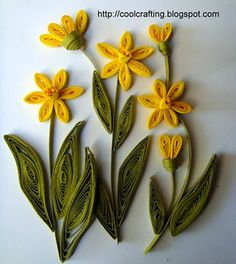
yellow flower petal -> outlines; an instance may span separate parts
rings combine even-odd
[[[181,114],[185,114],[191,112],[192,110],[192,108],[188,103],[180,101],[175,101],[173,102],[172,103],[171,108],[175,111]]]
[[[127,31],[128,32],[126,32],[121,36],[120,41],[120,48],[123,48],[127,50],[131,50],[133,47],[133,39],[131,33]]]
[[[180,81],[175,83],[170,87],[170,88],[167,94],[168,97],[173,101],[180,97],[182,94],[184,90],[184,82]]]
[[[171,144],[171,150],[170,157],[171,159],[175,159],[179,153],[181,149],[183,141],[181,136],[177,135],[176,135],[172,137]]]
[[[87,27],[88,23],[88,17],[87,13],[83,10],[80,10],[77,15],[76,18],[76,28],[79,33],[82,34],[84,33]]]
[[[116,48],[109,44],[105,43],[98,43],[97,45],[97,49],[99,53],[103,56],[111,59],[115,59],[118,58],[118,52]]]
[[[70,16],[66,15],[65,15],[61,18],[61,22],[63,27],[68,34],[76,30],[75,25],[75,24]]]
[[[166,98],[167,92],[166,87],[163,81],[159,80],[155,80],[153,84],[153,90],[156,97],[160,100],[164,98],[165,96]]]
[[[177,127],[178,126],[178,122],[179,122],[178,118],[176,114],[173,110],[169,109],[165,111],[164,112],[164,119],[166,123],[173,127]]]
[[[166,23],[162,29],[162,40],[163,42],[168,40],[171,34],[172,30],[172,25],[170,23]]]
[[[159,104],[157,98],[155,96],[151,95],[140,95],[142,96],[138,96],[137,99],[140,104],[146,107],[151,108],[158,108]]]
[[[54,77],[52,81],[52,86],[60,90],[61,89],[65,87],[67,83],[68,78],[67,73],[66,71],[62,69],[62,70],[59,71]]]
[[[84,91],[84,89],[83,88],[74,86],[70,86],[70,87],[62,89],[60,93],[60,99],[73,99],[79,97]]]
[[[43,92],[34,91],[36,92],[32,92],[25,96],[24,99],[25,102],[30,104],[34,104],[43,103],[41,102],[45,101],[46,97]]]
[[[61,26],[55,23],[50,23],[48,27],[48,30],[51,35],[52,33],[52,35],[60,40],[63,40],[67,34]]]
[[[156,126],[162,121],[163,117],[163,111],[162,111],[158,109],[156,110],[152,113],[148,119],[147,124],[148,128],[150,129]]]
[[[55,99],[54,106],[56,115],[59,120],[65,123],[67,123],[68,122],[70,117],[69,115],[69,111],[67,107],[63,101],[59,99],[57,99],[56,101]]]
[[[171,155],[171,138],[167,135],[161,135],[161,137],[159,139],[159,145],[161,154],[164,160],[165,159],[169,159]]]
[[[130,88],[131,84],[131,75],[128,67],[127,64],[121,64],[119,72],[119,81],[121,85],[121,86],[124,90],[128,90]]]
[[[151,73],[149,69],[142,63],[136,60],[133,60],[133,59],[128,62],[128,66],[130,70],[138,75],[142,76],[143,77],[150,77]]]
[[[143,47],[145,46],[137,48],[133,50],[132,49],[131,55],[132,53],[132,58],[136,60],[140,60],[144,59],[148,57],[153,53],[154,49],[150,47]]]
[[[111,63],[106,64],[102,70],[101,75],[102,78],[109,78],[113,76],[119,71],[120,67],[120,63],[114,60],[115,61],[109,62]]]
[[[50,47],[59,47],[61,42],[62,41],[49,34],[44,34],[39,37],[39,38],[42,43]]]
[[[53,100],[50,98],[46,100],[41,107],[39,111],[39,121],[42,122],[43,122],[49,119],[51,116],[53,109]]]
[[[149,27],[149,34],[152,40],[157,44],[160,44],[158,43],[162,42],[162,40],[161,31],[162,31],[160,27],[154,24],[150,26]]]
[[[41,88],[43,90],[51,88],[52,84],[48,77],[46,75],[39,73],[35,73],[34,77],[35,81],[35,82],[39,88]]]

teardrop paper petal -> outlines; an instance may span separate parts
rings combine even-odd
[[[153,86],[153,90],[156,97],[160,100],[164,98],[167,94],[167,92],[166,87],[163,81],[157,79],[157,80],[154,81]]]
[[[129,69],[138,75],[144,77],[150,77],[151,73],[149,69],[142,63],[136,60],[133,59],[128,62]]]
[[[118,57],[118,53],[117,49],[112,46],[112,45],[105,43],[98,43],[97,45],[97,49],[102,56],[112,59],[116,59]]]
[[[40,89],[45,90],[51,88],[52,84],[50,80],[46,75],[39,73],[35,73],[34,78],[36,84]]]
[[[62,25],[64,29],[65,29],[68,34],[76,30],[75,25],[71,17],[67,15],[64,15],[61,19]]]
[[[119,72],[119,81],[121,86],[125,91],[129,89],[131,85],[131,74],[129,69],[127,65],[128,64],[121,64]]]
[[[52,85],[53,87],[58,89],[59,90],[60,90],[66,86],[68,78],[67,72],[66,71],[62,69],[62,70],[59,71],[54,77],[52,81]]]
[[[46,98],[43,92],[42,92],[34,91],[36,92],[32,92],[26,96],[25,95],[24,101],[27,103],[31,104],[35,104],[42,103],[44,101],[45,101]]]
[[[184,91],[184,82],[180,81],[175,83],[174,83],[169,90],[167,94],[168,97],[173,101],[180,97]]]
[[[60,40],[63,40],[66,36],[67,35],[63,28],[59,25],[55,23],[50,23],[48,27],[48,30],[51,35],[52,33],[52,35]]]
[[[77,15],[76,20],[76,28],[79,33],[82,34],[86,31],[88,24],[88,17],[87,13],[83,10],[80,10]]]
[[[69,121],[70,117],[69,111],[66,105],[61,99],[57,99],[56,101],[55,99],[54,106],[56,115],[59,120],[66,123]]]
[[[127,31],[128,32],[126,32],[121,36],[120,43],[120,48],[124,48],[124,49],[128,50],[132,49],[133,45],[133,39],[131,33]]]
[[[40,36],[40,41],[44,44],[50,47],[59,47],[61,43],[61,40],[58,39],[54,37],[50,34],[44,34]]]
[[[65,88],[63,89],[60,94],[60,99],[65,100],[75,99],[76,98],[80,96],[84,91],[84,89],[80,87],[76,86],[71,86],[67,88]]]
[[[150,56],[153,52],[154,51],[153,48],[149,47],[140,47],[138,48],[137,48],[133,50],[132,50],[131,54],[132,52],[132,58],[136,60],[141,60],[146,58]]]

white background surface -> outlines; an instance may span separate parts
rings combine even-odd
[[[86,119],[87,123],[82,135],[84,144],[89,145],[97,157],[106,179],[109,184],[109,168],[107,164],[111,140],[94,114],[91,99],[91,75],[94,68],[80,52],[68,52],[62,48],[52,49],[43,46],[38,39],[39,34],[46,33],[49,22],[59,22],[61,16],[67,14],[75,17],[78,10],[84,9],[89,13],[90,23],[86,36],[87,50],[93,57],[100,70],[108,61],[96,53],[96,43],[105,41],[117,45],[120,35],[128,29],[134,35],[136,46],[145,45],[155,46],[147,36],[147,29],[150,24],[155,23],[163,24],[168,21],[173,23],[175,31],[172,41],[173,45],[172,59],[174,80],[184,80],[186,84],[185,99],[194,106],[194,111],[184,119],[191,130],[194,148],[194,161],[192,183],[200,175],[212,152],[219,154],[219,162],[215,190],[207,207],[199,218],[183,233],[174,239],[167,233],[163,236],[158,245],[150,254],[144,256],[143,251],[153,237],[148,212],[148,188],[149,176],[155,175],[164,196],[168,199],[170,192],[169,180],[162,168],[156,141],[157,136],[170,129],[164,124],[151,131],[147,131],[144,123],[150,112],[139,105],[136,109],[136,122],[133,130],[125,145],[120,150],[120,157],[125,155],[138,141],[148,134],[152,134],[153,138],[150,158],[147,169],[136,196],[122,229],[123,242],[118,245],[109,236],[96,220],[81,241],[75,253],[68,263],[95,264],[123,263],[138,264],[148,263],[197,264],[229,264],[236,263],[235,243],[236,229],[235,191],[236,187],[236,148],[235,144],[236,114],[235,100],[236,96],[235,78],[236,68],[236,22],[235,15],[236,1],[189,1],[185,0],[161,1],[148,0],[131,2],[122,0],[104,1],[63,1],[2,0],[0,6],[0,80],[1,92],[0,115],[0,152],[1,178],[0,187],[0,263],[9,264],[22,263],[49,264],[59,263],[54,236],[36,214],[20,190],[16,168],[13,158],[2,138],[3,134],[14,133],[25,139],[36,148],[46,163],[49,122],[41,123],[37,122],[38,106],[28,105],[21,100],[28,93],[37,89],[33,79],[34,72],[42,72],[52,76],[62,67],[70,71],[70,85],[78,84],[86,88],[86,93],[80,98],[68,103],[74,117],[68,126],[57,122],[56,127],[57,148],[61,143],[62,139],[77,121]],[[97,16],[98,10],[115,11],[117,8],[126,11],[138,10],[143,11],[151,10],[162,11],[170,10],[181,11],[220,11],[220,18],[167,19],[149,18],[113,18],[109,20]],[[165,77],[163,57],[157,52],[145,63],[152,68],[154,74],[150,79],[134,78],[134,87],[127,93],[122,95],[124,100],[130,93],[135,95],[151,92],[152,80]],[[115,77],[107,82],[110,95],[114,98]]]

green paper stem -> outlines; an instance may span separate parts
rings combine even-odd
[[[169,88],[170,84],[170,71],[169,60],[169,56],[167,55],[164,56],[165,60],[166,75],[166,88],[169,89],[170,87]]]
[[[169,214],[168,212],[167,217],[170,213],[173,207],[175,199],[176,190],[175,181],[175,177],[174,172],[170,172],[169,174],[171,185],[171,197],[169,209]]]
[[[179,203],[185,192],[190,178],[191,169],[192,165],[192,148],[190,136],[187,128],[183,120],[180,117],[180,120],[184,128],[186,133],[186,137],[188,146],[188,165],[185,180],[182,187],[178,197],[175,203],[172,204],[174,205],[170,207],[170,211],[169,216],[167,216],[166,224],[165,225],[161,232],[157,235],[154,238],[145,250],[144,253],[145,255],[149,253],[149,252],[156,244],[161,237],[164,232],[167,228],[169,224],[173,211],[172,209]]]
[[[85,55],[92,65],[96,71],[97,73],[98,71],[99,73],[98,68],[94,60],[88,52],[83,49],[85,48],[81,48],[80,51]]]
[[[116,149],[114,149],[115,135],[114,131],[116,131],[117,122],[118,114],[119,99],[120,95],[120,90],[121,88],[119,84],[119,79],[117,79],[116,91],[115,98],[114,112],[113,119],[113,131],[112,135],[111,154],[111,176],[110,174],[111,183],[112,201],[113,209],[115,213],[115,218],[116,216],[117,209],[116,200],[116,194],[115,189],[116,191],[115,179],[116,161]],[[117,242],[119,242],[119,231],[117,226]]]
[[[50,124],[49,137],[49,162],[50,174],[52,177],[52,173],[54,164],[54,136],[55,120],[55,114],[53,113],[50,120]]]

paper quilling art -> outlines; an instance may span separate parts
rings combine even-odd
[[[145,250],[145,255],[149,252],[168,228],[174,237],[186,229],[196,218],[201,212],[207,202],[214,178],[216,166],[216,154],[212,156],[201,176],[194,185],[189,187],[188,183],[191,175],[192,157],[192,147],[189,133],[182,116],[191,112],[193,108],[186,102],[182,101],[181,96],[186,88],[183,81],[171,81],[170,54],[169,44],[173,30],[171,23],[166,23],[163,28],[155,24],[150,26],[148,30],[151,39],[156,45],[165,61],[166,75],[165,80],[156,80],[143,90],[143,94],[136,98],[132,95],[127,98],[125,102],[121,102],[120,95],[135,86],[140,77],[151,77],[151,72],[147,65],[149,56],[158,56],[154,54],[155,47],[147,45],[136,47],[134,38],[130,32],[125,32],[121,35],[118,45],[114,46],[108,43],[97,43],[97,50],[101,55],[107,58],[107,62],[101,71],[95,69],[92,78],[92,95],[94,109],[104,128],[111,136],[112,142],[110,149],[110,187],[105,184],[104,177],[98,169],[96,158],[88,147],[84,151],[85,158],[82,166],[81,157],[82,142],[80,140],[80,133],[87,122],[83,121],[78,122],[65,138],[56,157],[54,159],[54,123],[58,120],[65,123],[70,122],[70,113],[67,100],[83,100],[83,91],[90,92],[76,84],[70,83],[68,79],[69,73],[63,69],[50,76],[40,73],[35,73],[35,83],[38,89],[26,95],[24,101],[29,104],[39,104],[39,121],[44,122],[49,121],[49,172],[38,153],[29,144],[18,136],[9,134],[4,137],[15,159],[18,171],[20,186],[25,195],[37,213],[55,235],[60,260],[64,262],[70,258],[81,239],[96,217],[113,239],[120,241],[121,228],[143,176],[147,159],[151,159],[148,150],[151,144],[151,135],[143,138],[140,134],[140,141],[130,148],[129,153],[124,153],[124,159],[118,168],[116,155],[121,145],[125,143],[128,136],[131,132],[135,121],[134,110],[137,100],[139,105],[150,109],[150,114],[147,118],[147,129],[157,130],[160,123],[165,122],[170,132],[152,140],[156,148],[160,152],[163,164],[163,168],[170,179],[172,191],[171,203],[167,208],[159,192],[160,186],[156,186],[154,177],[150,178],[149,197],[149,206],[150,220],[154,233],[154,238]],[[48,27],[48,33],[41,35],[40,39],[42,43],[50,47],[63,47],[70,50],[81,50],[86,56],[85,47],[85,31],[88,25],[88,14],[81,9],[75,19],[66,15],[61,18],[61,24],[50,23]],[[178,178],[179,156],[185,147],[188,153],[188,165],[185,178],[180,192],[176,192],[176,182]],[[104,79],[111,77],[117,78],[115,101],[110,101]],[[175,128],[179,125],[184,126],[185,135],[175,135]],[[132,79],[133,73],[139,76],[133,83]],[[105,164],[99,164],[100,168]]]

